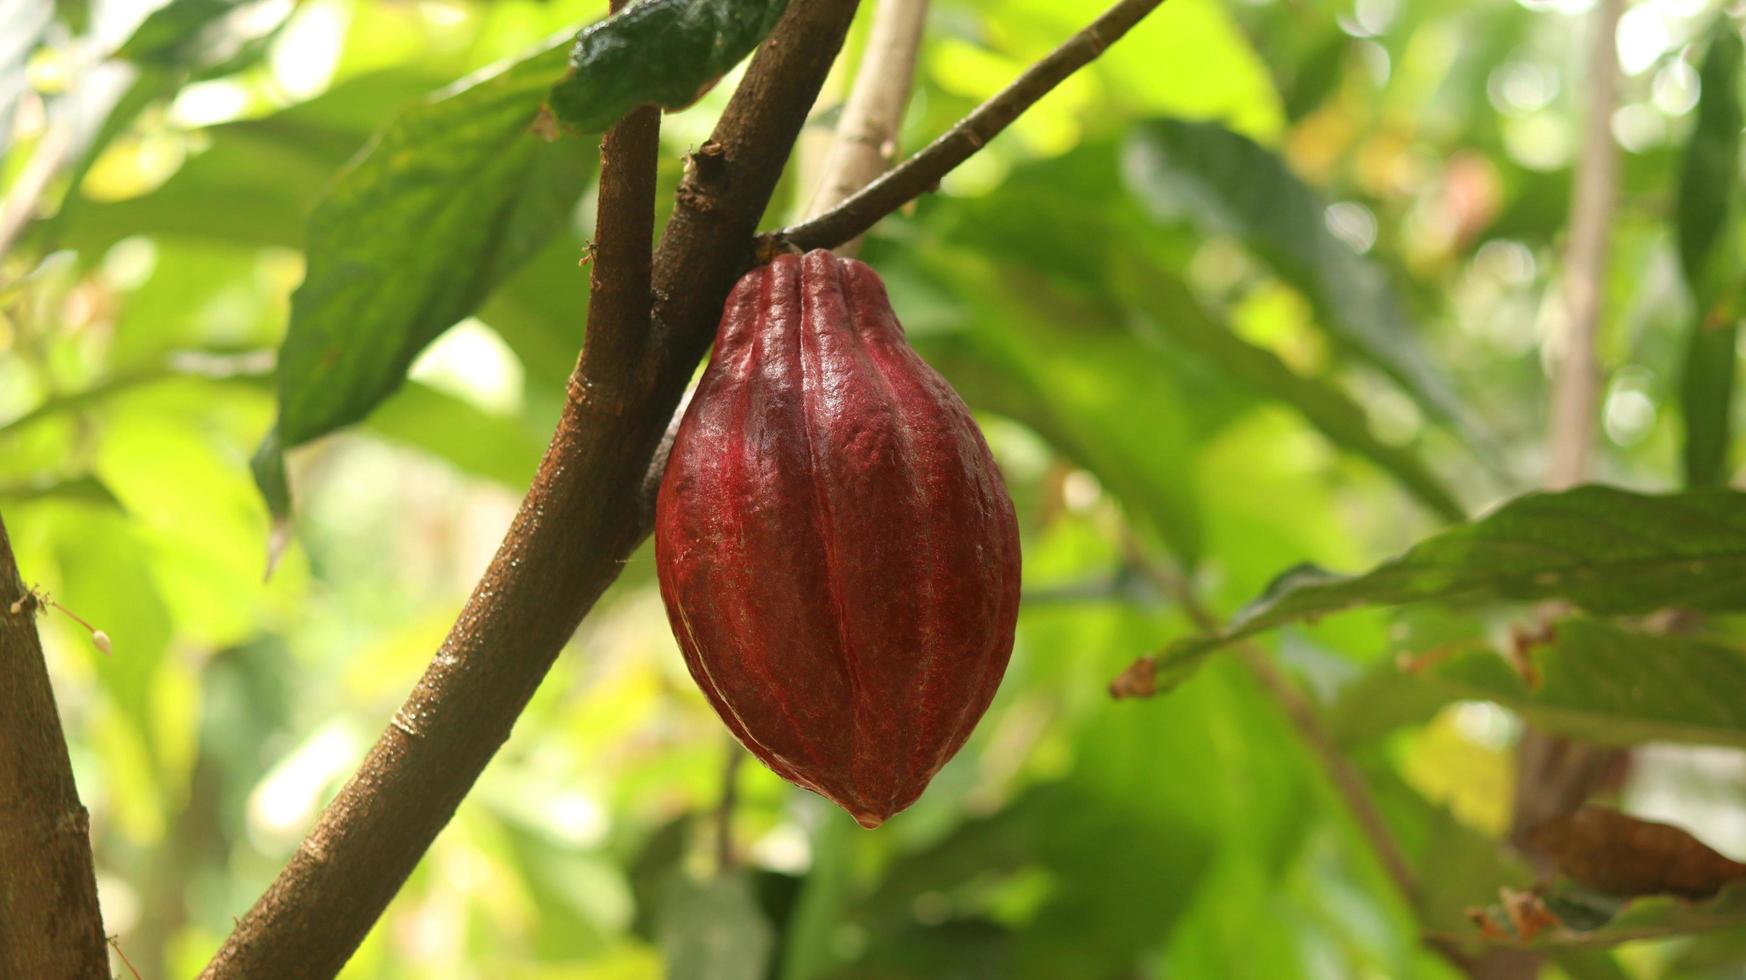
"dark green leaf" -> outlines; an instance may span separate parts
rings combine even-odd
[[[1729,418],[1737,369],[1735,351],[1741,310],[1738,294],[1743,284],[1741,237],[1738,232],[1741,130],[1740,73],[1743,46],[1733,20],[1724,14],[1717,18],[1710,31],[1709,47],[1700,70],[1701,90],[1693,132],[1686,150],[1677,210],[1677,229],[1682,269],[1697,308],[1688,330],[1679,399],[1685,431],[1683,451],[1686,480],[1691,486],[1724,483],[1728,475]]]
[[[1706,612],[1746,609],[1746,493],[1721,489],[1694,490],[1672,495],[1645,495],[1602,486],[1587,486],[1557,493],[1537,493],[1518,498],[1478,521],[1440,533],[1367,573],[1345,577],[1308,565],[1289,570],[1235,617],[1223,633],[1183,639],[1166,650],[1159,664],[1161,684],[1178,682],[1184,672],[1216,648],[1270,628],[1359,606],[1391,605],[1428,600],[1480,599],[1526,601],[1561,598],[1599,614],[1634,614],[1673,606]]]
[[[666,956],[666,975],[674,980],[764,980],[774,942],[773,931],[761,913],[754,890],[743,875],[723,875],[700,881],[686,876],[677,876],[670,884],[662,912],[661,945]]]
[[[1685,154],[1676,214],[1680,261],[1686,280],[1699,299],[1713,298],[1711,265],[1719,258],[1736,265],[1739,257],[1717,255],[1717,249],[1727,232],[1728,218],[1738,191],[1740,137],[1743,124],[1739,85],[1743,45],[1731,17],[1719,15],[1708,32],[1708,48],[1699,73],[1701,86],[1694,127]]]
[[[787,6],[786,0],[643,0],[579,33],[569,58],[570,71],[551,90],[547,101],[561,123],[582,132],[601,132],[632,108],[651,103],[670,109],[684,107],[697,99],[765,37]]]
[[[554,48],[400,114],[341,177],[310,218],[307,277],[293,297],[291,320],[279,364],[279,434],[286,449],[360,419],[400,385],[411,362],[428,342],[477,307],[486,294],[563,227],[589,175],[589,157],[574,143],[543,143],[528,132],[533,104],[562,70],[562,50]]]
[[[1124,169],[1128,188],[1161,220],[1190,222],[1205,231],[1234,235],[1274,267],[1279,276],[1306,295],[1324,328],[1340,343],[1390,376],[1432,414],[1456,425],[1485,460],[1493,459],[1494,441],[1481,422],[1460,401],[1422,347],[1412,323],[1382,268],[1360,255],[1326,229],[1323,201],[1275,153],[1217,124],[1164,119],[1136,126],[1129,140]]]

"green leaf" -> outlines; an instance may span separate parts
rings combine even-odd
[[[1323,201],[1274,152],[1215,123],[1160,119],[1135,126],[1129,138],[1123,168],[1128,189],[1160,220],[1189,222],[1206,232],[1234,235],[1272,266],[1277,274],[1307,297],[1324,329],[1345,347],[1390,376],[1431,414],[1453,424],[1487,463],[1497,458],[1494,440],[1483,424],[1458,398],[1421,345],[1411,321],[1384,270],[1335,237],[1325,226]]]
[[[32,481],[18,484],[0,484],[0,500],[18,502],[46,499],[58,499],[121,509],[121,504],[109,487],[93,475],[87,474],[56,479]]]
[[[222,29],[224,20],[235,11],[247,4],[250,0],[172,0],[148,15],[116,52],[116,56],[144,65],[175,67],[182,65],[200,53],[213,32]]]
[[[673,110],[693,103],[767,35],[787,6],[787,0],[644,0],[578,33],[571,51],[568,72],[551,90],[547,101],[561,123],[581,132],[601,132],[634,107],[651,103]]]
[[[1220,633],[1182,639],[1166,649],[1158,663],[1161,687],[1177,681],[1216,648],[1274,627],[1361,606],[1392,605],[1429,600],[1480,599],[1515,601],[1565,599],[1595,614],[1635,614],[1676,606],[1698,611],[1730,611],[1746,608],[1746,493],[1716,488],[1666,495],[1647,495],[1601,486],[1585,486],[1558,493],[1537,493],[1517,498],[1486,517],[1429,538],[1401,556],[1360,575],[1342,576],[1308,565],[1286,571]]]
[[[366,424],[370,430],[424,450],[450,463],[462,472],[498,482],[512,488],[526,488],[534,473],[547,442],[519,418],[490,414],[457,397],[418,382],[409,382],[383,403]]]
[[[1553,911],[1566,919],[1566,928],[1548,930],[1529,943],[1500,943],[1512,947],[1553,951],[1577,948],[1599,949],[1644,939],[1671,938],[1746,925],[1746,882],[1733,885],[1708,901],[1694,902],[1670,896],[1655,896],[1619,903],[1580,892],[1549,895],[1546,902]]]
[[[1341,390],[1322,380],[1300,376],[1272,352],[1241,339],[1227,325],[1216,322],[1194,299],[1181,282],[1155,273],[1138,273],[1130,281],[1147,283],[1129,291],[1154,325],[1212,362],[1226,375],[1258,393],[1290,405],[1335,444],[1371,460],[1395,478],[1432,511],[1451,521],[1462,521],[1466,512],[1446,486],[1411,450],[1383,442],[1372,433],[1365,411]]]
[[[424,345],[477,307],[492,288],[562,229],[590,173],[589,156],[573,142],[543,143],[528,132],[538,95],[562,72],[562,50],[553,47],[496,73],[469,82],[400,114],[344,173],[310,218],[307,276],[292,299],[291,321],[279,360],[279,436],[287,449],[360,419],[402,383],[407,369]]]
[[[775,938],[772,928],[763,916],[748,878],[738,874],[713,877],[702,881],[681,875],[669,887],[662,914],[661,943],[666,959],[666,977],[680,980],[764,980]]]
[[[1020,272],[992,269],[977,257],[939,249],[926,254],[927,271],[961,305],[949,315],[959,328],[945,333],[916,332],[916,345],[975,409],[1001,414],[1025,424],[1094,475],[1187,565],[1197,562],[1203,542],[1192,468],[1194,439],[1163,352],[1140,341],[1121,324],[1112,323]]]
[[[209,239],[253,245],[302,246],[309,207],[333,179],[335,173],[365,144],[378,121],[397,107],[430,91],[438,82],[420,73],[396,70],[373,73],[343,82],[319,97],[262,118],[225,123],[202,130],[212,145],[186,162],[164,185],[142,196],[114,202],[79,201],[59,231],[61,243],[93,258],[119,239],[138,234]]]
[[[1558,624],[1556,641],[1531,653],[1540,681],[1533,687],[1501,657],[1486,650],[1465,653],[1431,671],[1428,680],[1457,697],[1490,700],[1514,710],[1542,729],[1587,741],[1624,745],[1660,741],[1746,746],[1746,650],[1697,639],[1642,633],[1579,617]]]
[[[1728,475],[1729,421],[1737,366],[1735,353],[1741,307],[1739,294],[1746,281],[1738,223],[1742,113],[1740,98],[1740,73],[1743,45],[1731,17],[1719,15],[1710,30],[1709,46],[1700,70],[1701,90],[1693,132],[1686,149],[1676,214],[1680,261],[1697,309],[1685,339],[1685,356],[1678,399],[1685,432],[1683,454],[1686,481],[1690,486],[1724,483]]]

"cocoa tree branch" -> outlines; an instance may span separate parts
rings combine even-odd
[[[792,5],[757,54],[717,126],[706,165],[693,162],[652,270],[656,318],[643,341],[615,337],[576,378],[550,446],[507,535],[432,663],[357,771],[202,974],[210,978],[332,977],[353,952],[492,757],[575,628],[646,534],[640,497],[650,463],[693,368],[708,343],[728,289],[749,256],[752,233],[853,16],[856,0],[813,0]],[[635,365],[610,363],[628,348],[643,351]],[[628,232],[622,250],[608,247],[605,254],[637,254]],[[640,329],[647,311],[631,310],[631,330]],[[602,224],[603,241],[626,231]],[[590,371],[615,372],[610,382]]]
[[[109,978],[107,945],[97,898],[87,812],[78,796],[66,743],[35,624],[38,602],[22,583],[4,523],[0,520],[0,870],[0,977]]]
[[[655,194],[659,153],[660,110],[653,105],[634,109],[607,131],[602,140],[595,241],[592,246],[589,304],[583,352],[571,380],[586,379],[596,390],[570,393],[572,397],[604,397],[615,405],[627,389],[634,391],[644,360],[642,352],[649,339]],[[627,0],[612,0],[611,11],[618,12]]]
[[[881,218],[936,186],[940,179],[979,150],[1034,103],[1095,58],[1164,1],[1160,0],[1119,0],[1084,29],[1025,71],[1009,86],[977,108],[931,144],[826,213],[759,238],[758,255],[769,256],[785,250],[833,247],[863,234]]]

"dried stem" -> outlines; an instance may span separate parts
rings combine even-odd
[[[1546,489],[1564,489],[1586,479],[1593,445],[1600,379],[1595,342],[1607,272],[1610,236],[1616,204],[1620,152],[1611,132],[1611,118],[1618,104],[1619,74],[1614,42],[1624,0],[1603,0],[1591,16],[1586,89],[1588,95],[1582,151],[1576,164],[1570,226],[1564,266],[1565,327],[1554,368]]]
[[[1077,70],[1090,62],[1164,1],[1160,0],[1120,0],[1084,29],[1021,74],[1012,84],[976,109],[930,145],[826,213],[761,238],[757,249],[761,256],[792,249],[807,250],[840,244],[864,233],[881,218],[935,187],[940,179],[991,140],[1023,112]]]
[[[884,173],[894,160],[901,123],[911,93],[917,57],[928,10],[927,0],[878,0],[866,49],[836,130],[834,144],[808,215],[812,219],[832,210]],[[859,248],[858,236],[835,248],[839,255],[853,255]]]
[[[1619,78],[1615,41],[1623,0],[1602,0],[1592,15],[1587,59],[1588,97],[1582,153],[1577,162],[1564,273],[1565,331],[1555,364],[1545,487],[1561,490],[1588,478],[1598,411],[1599,374],[1595,342],[1608,266],[1608,248],[1617,194],[1619,151],[1611,131],[1611,118],[1618,102]],[[1618,751],[1575,744],[1531,729],[1524,734],[1518,754],[1516,796],[1510,836],[1519,843],[1534,826],[1578,808],[1622,759]]]

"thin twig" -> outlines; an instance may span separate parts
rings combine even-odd
[[[1609,244],[1618,191],[1619,149],[1611,131],[1611,118],[1618,104],[1620,83],[1615,41],[1623,0],[1603,0],[1590,17],[1585,89],[1588,95],[1582,153],[1577,161],[1564,273],[1565,330],[1554,366],[1545,486],[1549,489],[1567,488],[1588,479],[1596,427],[1600,379],[1595,344],[1608,270]],[[1536,825],[1578,808],[1623,758],[1618,750],[1583,745],[1528,728],[1518,748],[1517,782],[1510,837],[1520,843]]]
[[[725,751],[721,782],[721,791],[715,814],[715,853],[717,874],[726,874],[735,867],[736,861],[732,822],[737,803],[737,783],[739,771],[747,753],[737,740],[729,736],[725,738]]]
[[[1615,39],[1624,0],[1603,0],[1591,17],[1585,88],[1588,96],[1582,150],[1576,164],[1564,274],[1565,319],[1554,370],[1545,487],[1556,491],[1586,480],[1594,441],[1600,379],[1595,343],[1607,273],[1611,231],[1616,206],[1620,151],[1611,131],[1611,118],[1617,106],[1620,81]]]
[[[1035,102],[1096,57],[1164,1],[1160,0],[1119,0],[1088,26],[1021,74],[1012,84],[976,109],[931,144],[825,214],[759,238],[758,254],[765,257],[783,251],[832,247],[862,235],[881,218],[935,187],[941,178],[980,149]]]

